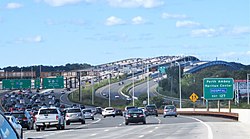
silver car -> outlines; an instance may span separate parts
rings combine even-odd
[[[91,109],[83,109],[82,112],[84,113],[85,117],[85,119],[90,119],[94,120],[94,114]]]
[[[70,125],[70,123],[75,122],[81,122],[81,124],[85,124],[85,116],[81,110],[80,108],[66,108],[64,112],[65,112],[66,125]]]
[[[177,117],[177,111],[175,106],[173,105],[167,105],[165,106],[164,107],[164,113],[163,114],[164,118],[167,116],[173,116]]]

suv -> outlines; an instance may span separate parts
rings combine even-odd
[[[36,128],[36,131],[40,131],[40,129],[43,130],[46,128],[55,127],[58,129],[65,129],[65,120],[63,115],[59,110],[59,109],[55,107],[51,107],[47,108],[46,107],[44,108],[40,108],[37,115],[36,116],[36,120],[35,124]]]
[[[146,116],[152,115],[156,115],[154,116],[158,117],[158,113],[157,108],[155,104],[149,104],[151,105],[146,105],[145,108],[145,112]]]
[[[81,124],[85,124],[85,117],[83,113],[80,108],[68,108],[64,110],[65,114],[66,120],[66,125],[70,125],[71,122],[81,122]]]
[[[105,118],[107,116],[111,116],[115,117],[115,109],[112,107],[109,107],[105,108],[102,112],[103,117]]]

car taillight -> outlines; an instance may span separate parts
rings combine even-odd
[[[129,115],[128,113],[127,117],[131,117],[130,113]]]
[[[57,116],[59,115],[56,115],[56,119],[57,121],[59,117]]]
[[[140,115],[138,116],[140,117],[144,117],[144,115],[142,114]]]
[[[174,112],[176,112],[176,109],[174,109]]]
[[[21,119],[24,121],[26,121],[29,120],[25,117]]]
[[[67,113],[66,116],[66,117],[70,117]]]

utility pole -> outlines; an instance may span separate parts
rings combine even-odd
[[[111,97],[110,99],[111,90],[110,81],[111,83],[110,79],[111,81],[111,74],[109,74],[109,80],[108,78],[109,86],[109,108],[111,105],[111,99],[110,101]]]
[[[150,100],[149,89],[149,68],[147,63],[147,88],[148,102],[148,106],[150,103],[149,98]]]
[[[180,63],[176,61],[175,63],[178,64],[179,68],[179,89],[180,97],[179,95],[180,99],[179,102],[180,100],[180,105],[179,103],[180,107],[180,110],[182,108],[182,104],[181,99],[182,101],[181,94],[181,70]]]
[[[135,90],[135,88],[134,84],[135,86],[134,81],[134,71],[132,71],[133,73],[132,72],[133,77],[132,75],[133,81],[133,107],[134,105],[134,99],[135,95],[134,97]]]

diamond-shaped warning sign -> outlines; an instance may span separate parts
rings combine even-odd
[[[198,98],[199,98],[197,94],[193,93],[191,93],[193,94],[189,97],[192,102],[196,102]]]

